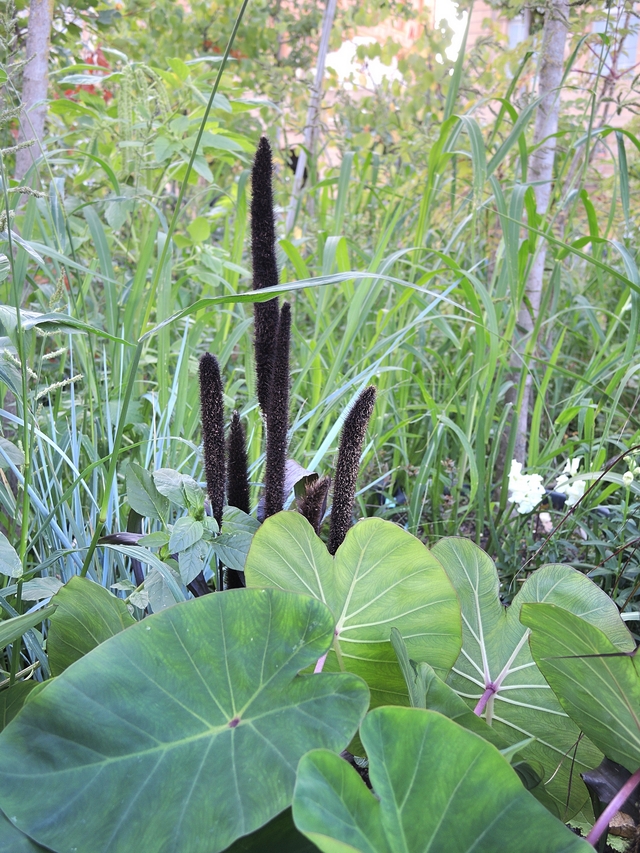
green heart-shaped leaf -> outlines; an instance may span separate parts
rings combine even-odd
[[[530,736],[537,740],[520,752],[524,761],[544,767],[546,793],[557,802],[558,814],[571,816],[579,811],[589,797],[578,773],[599,765],[602,756],[567,717],[533,659],[527,642],[528,632],[518,619],[523,602],[552,602],[585,618],[605,631],[622,647],[634,648],[633,641],[620,619],[612,600],[585,576],[566,565],[551,565],[541,568],[529,577],[508,609],[499,601],[499,578],[494,564],[484,552],[472,543],[462,539],[444,539],[432,549],[445,569],[459,596],[463,618],[463,649],[446,682],[475,709],[486,690],[491,692],[483,712],[487,720],[510,745]]]
[[[268,586],[312,595],[328,605],[336,620],[336,634],[324,671],[346,670],[360,675],[370,687],[373,704],[408,704],[407,689],[390,641],[391,628],[396,627],[405,640],[412,658],[426,661],[444,677],[459,653],[461,638],[460,610],[454,590],[439,563],[419,540],[390,522],[375,518],[367,519],[352,527],[333,559],[308,522],[299,513],[283,512],[269,518],[255,535],[244,567],[247,586]]]
[[[269,853],[273,851],[280,853],[317,853],[317,849],[313,843],[298,831],[294,824],[290,808],[288,808],[264,826],[252,833],[237,840],[231,847],[227,848],[227,853]]]
[[[508,747],[506,743],[486,721],[472,712],[466,702],[448,685],[438,677],[432,667],[424,662],[417,663],[409,658],[405,643],[397,629],[392,629],[391,641],[408,688],[411,706],[436,711],[453,720],[463,727],[469,729],[495,745],[500,750]]]
[[[58,592],[52,602],[58,607],[51,617],[47,646],[52,673],[56,675],[101,643],[125,629],[135,624],[135,620],[130,614],[125,603],[109,592],[103,587],[85,578],[74,576]]]
[[[372,711],[361,726],[360,736],[369,757],[369,773],[375,794],[370,792],[356,771],[336,755],[324,750],[314,750],[301,759],[293,800],[293,813],[296,826],[325,853],[423,853],[430,850],[434,853],[494,853],[500,849],[536,853],[593,853],[593,848],[573,834],[524,789],[515,771],[491,744],[435,712],[416,709],[386,707]]]
[[[353,675],[298,675],[329,648],[335,623],[327,607],[310,598],[274,590],[237,590],[181,603],[141,622],[96,647],[30,699],[16,719],[0,734],[0,807],[20,831],[54,850],[90,853],[129,853],[136,850],[157,853],[215,853],[269,821],[290,803],[298,760],[313,745],[341,751],[349,743],[368,704],[367,686]]]
[[[22,708],[31,691],[37,687],[39,683],[32,680],[17,682],[12,686],[0,692],[0,731],[6,727]]]
[[[47,853],[46,849],[32,841],[29,837],[22,833],[9,821],[5,815],[0,812],[0,850],[4,853]]]
[[[633,773],[640,767],[640,677],[637,658],[623,654],[604,632],[590,623],[559,607],[547,604],[527,604],[522,607],[521,620],[532,632],[529,642],[534,659],[566,712],[607,757],[621,764]]]

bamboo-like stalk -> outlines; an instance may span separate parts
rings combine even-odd
[[[43,153],[41,144],[44,136],[44,128],[47,114],[48,66],[50,47],[50,37],[54,4],[53,0],[30,0],[26,48],[27,63],[24,68],[21,98],[22,109],[18,139],[19,144],[34,139],[35,145],[28,147],[21,147],[16,153],[14,178],[18,181],[22,180],[31,166]]]
[[[564,51],[568,27],[569,3],[565,0],[550,0],[545,17],[539,63],[539,86],[538,93],[541,99],[537,109],[528,178],[534,188],[538,216],[543,217],[547,212],[552,186],[560,101],[560,90],[564,67]],[[523,303],[518,314],[517,331],[514,346],[515,353],[514,366],[521,366],[528,371],[528,367],[523,360],[524,351],[529,344],[538,320],[542,296],[546,255],[546,242],[541,240],[526,283]],[[527,372],[520,406],[518,410],[514,454],[516,460],[525,464],[526,460],[529,412],[533,379],[531,373]]]
[[[304,131],[304,146],[300,152],[296,166],[291,198],[286,220],[286,233],[292,229],[295,219],[298,202],[304,181],[304,174],[307,161],[307,151],[313,156],[319,130],[320,105],[322,100],[323,82],[330,37],[337,6],[337,0],[327,0],[321,28],[321,38],[316,61],[316,72],[313,87],[311,93]]]

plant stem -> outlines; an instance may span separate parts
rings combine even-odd
[[[43,154],[42,143],[47,115],[48,64],[50,49],[50,37],[54,7],[52,0],[31,0],[28,22],[26,46],[27,63],[23,72],[22,101],[22,110],[18,139],[18,143],[33,139],[37,142],[32,148],[22,148],[16,152],[16,160],[14,177],[18,182],[22,181],[32,164]]]
[[[309,104],[304,132],[304,145],[301,149],[297,162],[291,198],[286,220],[286,233],[290,232],[295,222],[298,202],[302,187],[307,159],[307,152],[313,156],[318,131],[320,107],[325,69],[326,57],[328,52],[330,36],[337,5],[337,0],[327,0],[321,30],[322,34],[316,61],[316,73]]]
[[[328,652],[327,652],[319,659],[314,669],[314,674],[322,672],[325,663],[327,658]]]
[[[534,188],[538,216],[543,217],[548,209],[552,186],[560,101],[560,89],[563,77],[564,51],[568,27],[569,3],[565,0],[551,0],[545,15],[539,65],[539,90],[540,102],[537,109],[532,152],[528,179]],[[518,315],[518,330],[514,342],[514,366],[523,369],[525,376],[522,397],[515,415],[517,420],[514,459],[526,464],[529,409],[533,380],[525,350],[534,352],[536,344],[536,332],[542,296],[547,243],[543,240],[537,250],[525,288],[524,299]]]
[[[341,671],[344,671],[344,667],[341,653],[339,645],[337,641],[339,634],[337,628],[334,632],[334,638],[332,644],[332,646],[337,656]],[[331,646],[324,655],[319,658],[314,669],[314,674],[322,672],[328,655],[331,650]]]
[[[612,818],[621,808],[628,798],[632,795],[636,788],[640,783],[640,767],[627,781],[606,807],[596,822],[587,836],[587,842],[595,847],[603,833],[607,831],[610,822]]]
[[[474,715],[481,716],[490,698],[496,693],[498,688],[494,683],[490,683],[486,688],[479,701],[474,709]]]

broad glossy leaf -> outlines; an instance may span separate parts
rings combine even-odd
[[[181,603],[130,627],[94,649],[34,696],[0,736],[0,806],[22,832],[54,850],[82,853],[175,853],[216,853],[266,823],[290,804],[298,760],[311,746],[340,750],[347,746],[369,703],[366,685],[353,675],[296,675],[326,651],[333,635],[334,621],[327,607],[310,598],[272,590],[236,590]]]
[[[291,809],[289,807],[267,824],[249,835],[239,839],[227,849],[227,853],[317,853],[317,847],[296,828],[292,818]]]
[[[424,662],[417,663],[409,658],[405,642],[395,627],[391,633],[391,641],[409,691],[410,703],[412,707],[433,710],[453,720],[463,727],[469,729],[495,745],[499,749],[505,749],[507,744],[486,721],[472,712],[464,700],[448,685],[438,677],[432,667]]]
[[[227,505],[224,509],[222,533],[210,543],[212,549],[226,567],[239,571],[244,571],[247,556],[255,533],[260,527],[259,522],[252,516],[245,513],[241,510]]]
[[[293,801],[294,823],[325,853],[425,853],[495,853],[502,850],[527,853],[593,853],[593,848],[573,834],[524,789],[515,771],[492,745],[437,713],[419,709],[385,707],[372,711],[361,725],[360,736],[369,757],[369,772],[375,795],[366,786],[354,769],[339,757],[324,750],[311,751],[300,762]]]
[[[636,656],[621,655],[618,647],[614,645],[604,632],[590,623],[559,607],[547,604],[524,604],[520,619],[532,632],[529,642],[534,659],[567,713],[607,757],[621,764],[633,773],[640,767],[640,675]]]
[[[33,841],[26,835],[20,832],[8,819],[1,811],[0,814],[0,853],[47,853],[46,849]]]
[[[23,584],[22,593],[22,597],[23,601],[35,601],[50,597],[54,595],[62,588],[63,584],[58,578],[44,576],[46,577],[35,578]]]
[[[253,535],[260,527],[259,522],[252,516],[235,507],[225,506],[223,512],[223,519],[222,530],[227,534],[236,535],[234,534],[247,533]]]
[[[169,543],[169,549],[171,553],[179,552],[188,548],[200,540],[202,537],[204,530],[203,524],[190,516],[184,516],[177,520],[171,532]]]
[[[162,573],[155,568],[150,568],[146,575],[144,588],[143,592],[146,593],[147,601],[145,607],[149,605],[153,613],[157,613],[176,604],[176,599],[168,580],[170,577],[173,581],[174,588],[181,579],[177,572],[167,565],[164,573]],[[144,600],[144,595],[138,601],[137,606],[141,607]]]
[[[585,576],[566,565],[551,565],[541,568],[529,577],[508,609],[500,603],[498,574],[491,559],[474,544],[462,539],[444,539],[432,549],[443,565],[459,596],[463,618],[463,644],[461,654],[446,681],[474,709],[488,687],[493,686],[493,694],[486,704],[484,715],[500,736],[510,744],[535,736],[536,742],[522,751],[522,758],[536,767],[539,763],[544,768],[546,793],[556,801],[559,815],[568,817],[578,812],[587,801],[587,791],[578,774],[600,764],[601,754],[586,738],[579,739],[579,730],[568,718],[533,660],[527,641],[528,631],[518,618],[523,602],[552,602],[585,617],[608,633],[614,641],[629,649],[634,644],[611,599]]]
[[[169,508],[169,501],[167,497],[159,492],[150,473],[141,466],[134,462],[130,462],[127,467],[126,478],[127,499],[131,508],[144,517],[162,520],[166,519]]]
[[[167,498],[173,503],[182,506],[186,506],[186,500],[183,488],[183,484],[185,476],[173,469],[158,469],[151,474],[155,485],[159,493]]]
[[[96,583],[76,575],[70,579],[54,597],[58,608],[51,617],[47,645],[52,674],[57,675],[101,643],[135,623],[124,602]]]
[[[32,680],[15,682],[14,685],[0,691],[0,730],[4,729],[8,724],[17,714],[21,709],[31,691],[38,686],[39,682]]]
[[[181,580],[185,585],[191,583],[206,566],[206,561],[209,551],[209,546],[202,538],[190,546],[178,553],[178,563]]]
[[[252,535],[247,533],[231,534],[227,534],[223,532],[210,543],[213,550],[226,567],[239,571],[244,571],[247,557],[252,541]]]
[[[408,704],[407,688],[390,641],[391,628],[397,628],[406,641],[409,652],[414,659],[427,661],[444,676],[457,657],[460,647],[460,611],[455,593],[440,564],[417,539],[391,522],[372,517],[354,525],[333,559],[308,522],[297,512],[283,512],[269,518],[255,535],[245,566],[247,586],[269,586],[312,595],[327,604],[336,618],[336,634],[324,671],[344,670],[358,674],[366,680],[371,690],[373,704]]]

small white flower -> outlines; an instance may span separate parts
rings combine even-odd
[[[559,492],[566,495],[566,500],[565,505],[569,508],[577,504],[584,494],[586,485],[584,481],[570,482],[570,477],[575,477],[582,461],[582,457],[577,457],[566,462],[562,474],[558,477],[556,482],[555,491]]]
[[[545,490],[542,484],[542,478],[539,474],[528,475],[522,474],[522,463],[512,460],[508,482],[509,494],[508,501],[515,504],[519,514],[531,513],[545,495]]]
[[[633,472],[629,471],[627,471],[622,477],[623,482],[625,486],[629,487],[634,480],[634,476]]]

